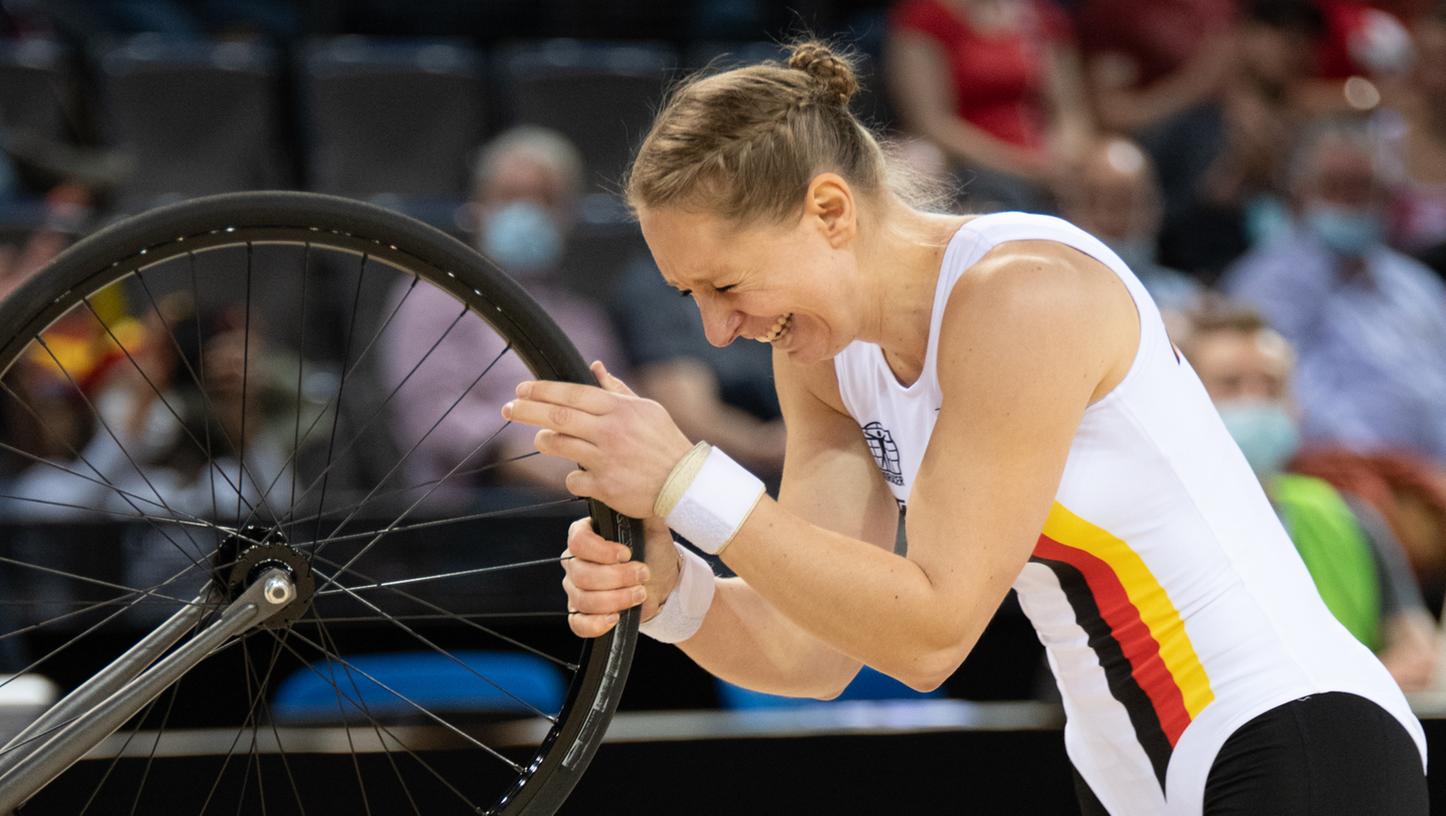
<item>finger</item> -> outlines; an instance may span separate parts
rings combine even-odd
[[[602,615],[589,615],[574,613],[569,616],[569,625],[573,632],[580,637],[589,638],[599,637],[604,635],[617,625],[619,618],[618,614]]]
[[[599,485],[596,478],[592,473],[580,470],[575,470],[566,475],[564,482],[566,489],[574,495],[583,498],[597,498]]]
[[[551,429],[544,428],[537,431],[534,438],[534,443],[537,450],[547,455],[565,459],[586,466],[594,461],[600,453],[599,449],[591,443],[573,436],[559,433]]]
[[[568,572],[567,577],[575,587],[587,591],[604,591],[624,589],[642,585],[648,580],[649,572],[644,563],[600,564],[593,562],[578,562]]]
[[[632,557],[631,549],[623,544],[606,540],[594,531],[590,517],[584,517],[572,523],[569,529],[568,542],[568,552],[580,561],[589,561],[597,563],[619,563],[630,561]]]
[[[609,372],[601,361],[594,361],[591,368],[600,385],[609,392],[632,396],[637,396],[624,382]]]
[[[589,414],[602,415],[610,412],[616,408],[617,402],[616,396],[596,386],[565,382],[545,380],[523,382],[516,387],[516,397],[523,399],[566,406]]]
[[[510,421],[542,428],[547,428],[587,440],[596,439],[601,429],[601,422],[598,416],[566,405],[518,398],[505,404],[502,410],[502,416]]]
[[[581,613],[598,615],[616,613],[641,604],[646,598],[646,591],[641,585],[627,588],[607,591],[577,591],[569,595],[572,608]]]

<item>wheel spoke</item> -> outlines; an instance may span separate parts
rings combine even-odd
[[[485,674],[479,671],[419,633],[404,622],[390,618],[389,622],[400,629],[425,646],[499,691],[539,716],[555,724],[557,720],[556,716],[546,713],[512,692]],[[347,588],[337,585],[339,589],[351,597],[379,614],[385,614],[379,607]]]
[[[388,728],[371,716],[361,700],[352,698],[334,680],[321,673],[305,656],[288,644],[283,643],[283,648],[294,656],[312,673],[332,687],[339,698],[357,707],[370,721],[374,728],[378,729],[399,746],[410,757],[419,764],[474,812],[485,812],[473,802],[404,741]],[[330,661],[331,659],[324,650],[318,650]]]
[[[149,717],[160,698],[156,698],[146,705],[139,715],[134,718],[134,723],[120,748],[108,763],[105,771],[80,812],[79,816],[85,816],[115,769],[126,750],[139,732],[140,727]]]
[[[442,480],[439,478],[408,486],[380,491],[359,502],[328,511],[328,515],[342,515],[373,500],[422,489],[436,484]],[[458,478],[478,475],[497,468],[542,455],[539,451],[534,450],[490,463],[476,468],[460,470],[453,477]],[[319,518],[319,514],[312,514],[288,522],[288,526],[297,526],[306,524]]]
[[[74,391],[84,403],[95,420],[105,431],[140,478],[152,492],[165,510],[173,515],[178,515],[177,511],[168,505],[164,497],[103,417],[94,404],[41,335],[37,334],[34,338],[60,370]],[[204,551],[186,529],[182,527],[182,531],[204,557]]]
[[[360,261],[356,285],[342,359],[342,373],[338,386],[329,437],[326,460],[323,466],[320,497],[318,504],[318,511],[324,514],[327,485],[327,476],[334,455],[337,431],[341,416],[344,390],[347,380],[348,363],[360,305],[360,299],[368,255],[363,253]],[[317,534],[321,531],[318,525]]]
[[[152,391],[158,401],[176,422],[178,428],[206,458],[209,468],[220,470],[213,457],[209,441],[203,443],[187,426],[185,421],[160,389],[140,365],[131,352],[115,334],[112,328],[100,315],[88,298],[83,298],[82,302],[113,344],[118,348],[134,370]],[[236,492],[239,498],[244,492],[244,474],[239,473],[235,483],[223,471],[221,474],[228,487]],[[179,351],[179,342],[172,337]],[[253,474],[252,481],[259,488]],[[161,317],[162,325],[169,331]],[[209,411],[209,397],[206,399]],[[238,510],[237,517],[241,517]]]
[[[418,811],[410,790],[392,754],[375,723],[375,719],[366,703],[365,695],[361,693],[354,676],[350,669],[344,667],[348,682],[356,696],[357,701],[367,719],[371,721],[374,733],[383,752],[414,812]],[[314,619],[318,626],[321,641],[334,651],[340,654],[340,650],[334,638],[320,617],[316,615]],[[333,663],[328,660],[329,672]],[[365,792],[363,787],[363,796]]]
[[[316,649],[339,664],[357,673],[421,714],[474,746],[483,750],[518,773],[524,772],[522,767],[501,753],[463,731],[459,728],[354,664],[295,630],[290,630],[298,639]]]
[[[289,468],[293,469],[303,443],[309,439],[312,432],[338,400],[341,393],[340,388],[335,396],[330,397],[299,437],[294,439],[292,452],[272,481],[262,493],[263,499],[269,496],[283,473]],[[361,351],[348,367],[343,360],[343,381],[358,369],[366,356],[380,338],[410,296],[419,279],[414,274],[411,286]],[[305,492],[300,496],[295,495],[296,479],[293,475],[291,482],[291,497],[281,526],[292,528],[302,523],[291,519],[298,501],[306,496]],[[299,426],[300,392],[300,377],[301,367],[299,363],[298,370],[298,414],[296,420]],[[308,516],[305,521],[313,520],[317,516]],[[308,488],[315,486],[315,480]],[[305,315],[303,311],[303,328]]]
[[[341,453],[337,453],[334,460],[329,459],[327,464],[318,475],[313,477],[307,488],[302,489],[301,495],[292,500],[292,508],[295,508],[295,503],[306,498],[311,489],[321,483],[322,487],[322,493],[325,493],[325,481],[331,472],[331,469],[341,463],[356,445],[366,434],[367,428],[371,428],[373,423],[386,415],[383,410],[402,388],[415,371],[421,369],[422,363],[427,362],[427,359],[447,337],[463,316],[467,314],[467,310],[463,310],[451,323],[451,326],[447,326],[447,331],[442,331],[442,336],[437,339],[422,357],[416,364],[404,379],[395,386],[376,408],[375,412],[357,427],[357,433],[343,446],[341,446]],[[387,477],[383,477],[376,482],[380,485],[385,485]],[[288,525],[293,525],[296,523],[290,521]],[[366,503],[366,499],[363,499],[363,503]]]
[[[573,672],[578,670],[579,666],[551,655],[534,647],[507,636],[489,627],[480,624],[468,618],[449,611],[433,603],[399,588],[390,586],[382,588],[387,592],[393,594],[442,614],[448,619],[489,635],[502,641],[518,647]],[[380,583],[352,568],[348,573],[362,580],[371,583]],[[323,556],[314,556],[315,560],[334,567],[339,565]],[[334,580],[340,569],[330,577]]]
[[[351,586],[344,586],[340,584],[315,594],[324,595],[342,592],[355,596],[357,592],[462,577],[544,565],[559,564],[573,556],[556,557],[482,567],[424,576]]]
[[[585,502],[585,498],[570,497],[562,499],[542,502],[516,507],[414,523],[407,525],[399,525],[395,522],[386,528],[329,537],[315,542],[303,542],[297,546],[315,547],[316,552],[321,552],[321,545],[342,541],[379,537],[396,533],[475,521],[483,519],[504,517]]]
[[[185,677],[181,677],[169,690],[169,699],[143,768],[140,781],[133,799],[129,816],[133,816],[137,813],[162,735],[165,731],[175,704],[176,699],[179,694],[179,687]]]

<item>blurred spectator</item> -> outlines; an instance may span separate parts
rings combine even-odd
[[[1364,501],[1348,498],[1322,479],[1284,471],[1299,443],[1295,408],[1287,389],[1293,362],[1290,346],[1254,312],[1222,308],[1200,313],[1183,349],[1217,407],[1226,426],[1255,471],[1313,577],[1328,607],[1356,638],[1376,652],[1404,690],[1429,687],[1436,662],[1435,628],[1399,543],[1378,515]]]
[[[1231,58],[1233,68],[1222,92],[1208,103],[1169,120],[1143,138],[1158,165],[1166,197],[1166,220],[1161,248],[1163,261],[1210,283],[1234,260],[1254,245],[1279,234],[1287,219],[1280,193],[1280,173],[1290,141],[1304,114],[1301,99],[1309,86],[1317,61],[1318,43],[1325,30],[1325,19],[1312,0],[1253,0],[1245,5],[1243,17],[1235,32]]]
[[[494,471],[508,481],[560,492],[571,465],[553,457],[536,456],[532,430],[520,425],[502,428],[501,406],[514,397],[516,384],[533,377],[515,353],[504,353],[501,337],[475,315],[461,319],[463,304],[438,287],[403,281],[393,299],[401,305],[386,336],[382,368],[386,391],[407,379],[392,402],[394,434],[402,451],[418,446],[408,457],[405,470],[413,485],[435,483],[477,451],[479,459],[471,469],[496,464]],[[582,160],[575,147],[557,133],[533,126],[520,126],[499,136],[479,152],[468,209],[477,248],[525,288],[589,361],[600,359],[621,378],[628,376],[620,348],[603,309],[570,293],[561,278],[561,264],[582,185]],[[450,478],[438,493],[454,498],[476,479]],[[498,362],[478,380],[494,357]]]
[[[196,316],[189,296],[173,295],[161,303],[164,321],[154,313],[107,318],[104,327],[86,310],[68,316],[68,343],[53,329],[47,333],[50,352],[37,345],[6,383],[12,403],[6,413],[8,430],[35,459],[24,457],[6,488],[6,511],[20,518],[76,517],[90,508],[131,516],[140,514],[219,518],[245,517],[266,495],[274,508],[290,491],[289,445],[284,443],[280,419],[291,414],[292,402],[280,411],[273,395],[285,391],[286,373],[276,369],[254,314],[248,329],[239,304]]]
[[[1075,50],[1063,15],[1046,0],[905,0],[893,8],[885,54],[885,72],[892,98],[905,128],[937,144],[959,166],[971,209],[1051,210],[1051,189],[1063,178],[1086,145],[1091,126]]]
[[[1393,212],[1392,237],[1396,245],[1427,260],[1442,274],[1446,276],[1446,107],[1441,104],[1446,98],[1446,2],[1441,2],[1433,12],[1418,21],[1414,32],[1417,55],[1415,66],[1395,106],[1398,111],[1383,112],[1383,131],[1387,141],[1383,148],[1383,158],[1399,160],[1403,177]]]
[[[1188,110],[1217,93],[1229,71],[1237,3],[1233,0],[1083,0],[1076,4],[1077,24],[1091,97],[1103,128],[1134,133]]]
[[[1177,271],[1163,266],[1157,262],[1157,243],[1162,211],[1159,191],[1152,164],[1144,152],[1130,140],[1116,137],[1099,141],[1086,154],[1074,185],[1063,194],[1061,200],[1064,216],[1102,240],[1130,266],[1162,309],[1177,313],[1192,308],[1199,295],[1201,285]]]
[[[1384,245],[1386,187],[1376,162],[1376,146],[1363,122],[1332,119],[1316,124],[1302,139],[1292,160],[1290,178],[1296,225],[1289,237],[1251,252],[1230,271],[1225,284],[1232,295],[1255,306],[1297,349],[1301,357],[1295,385],[1304,409],[1303,434],[1308,441],[1338,444],[1358,450],[1403,449],[1446,462],[1446,287],[1424,265]]]

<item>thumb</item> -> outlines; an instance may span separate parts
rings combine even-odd
[[[601,361],[594,361],[591,368],[601,387],[610,392],[631,396],[637,395],[621,380],[608,371]]]

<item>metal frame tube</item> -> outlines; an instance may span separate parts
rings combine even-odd
[[[196,626],[205,614],[215,608],[220,594],[210,589],[199,594],[190,604],[184,606],[140,641],[49,708],[39,717],[6,743],[0,751],[0,778],[5,775],[42,743],[38,737],[87,711],[122,687],[168,650],[182,637]]]
[[[283,569],[270,569],[261,575],[211,624],[138,675],[133,675],[119,688],[92,706],[37,747],[27,752],[0,777],[0,813],[9,814],[120,727],[204,658],[231,638],[240,635],[280,612],[288,603],[272,603],[267,596],[267,582],[278,576],[290,580]],[[98,678],[115,668],[119,672],[134,669],[134,662],[122,657],[100,672]],[[113,678],[106,677],[86,695],[94,701],[96,687],[113,686]],[[161,625],[162,630],[178,620],[179,614]],[[168,630],[168,636],[184,634]],[[135,647],[125,655],[138,651]]]

